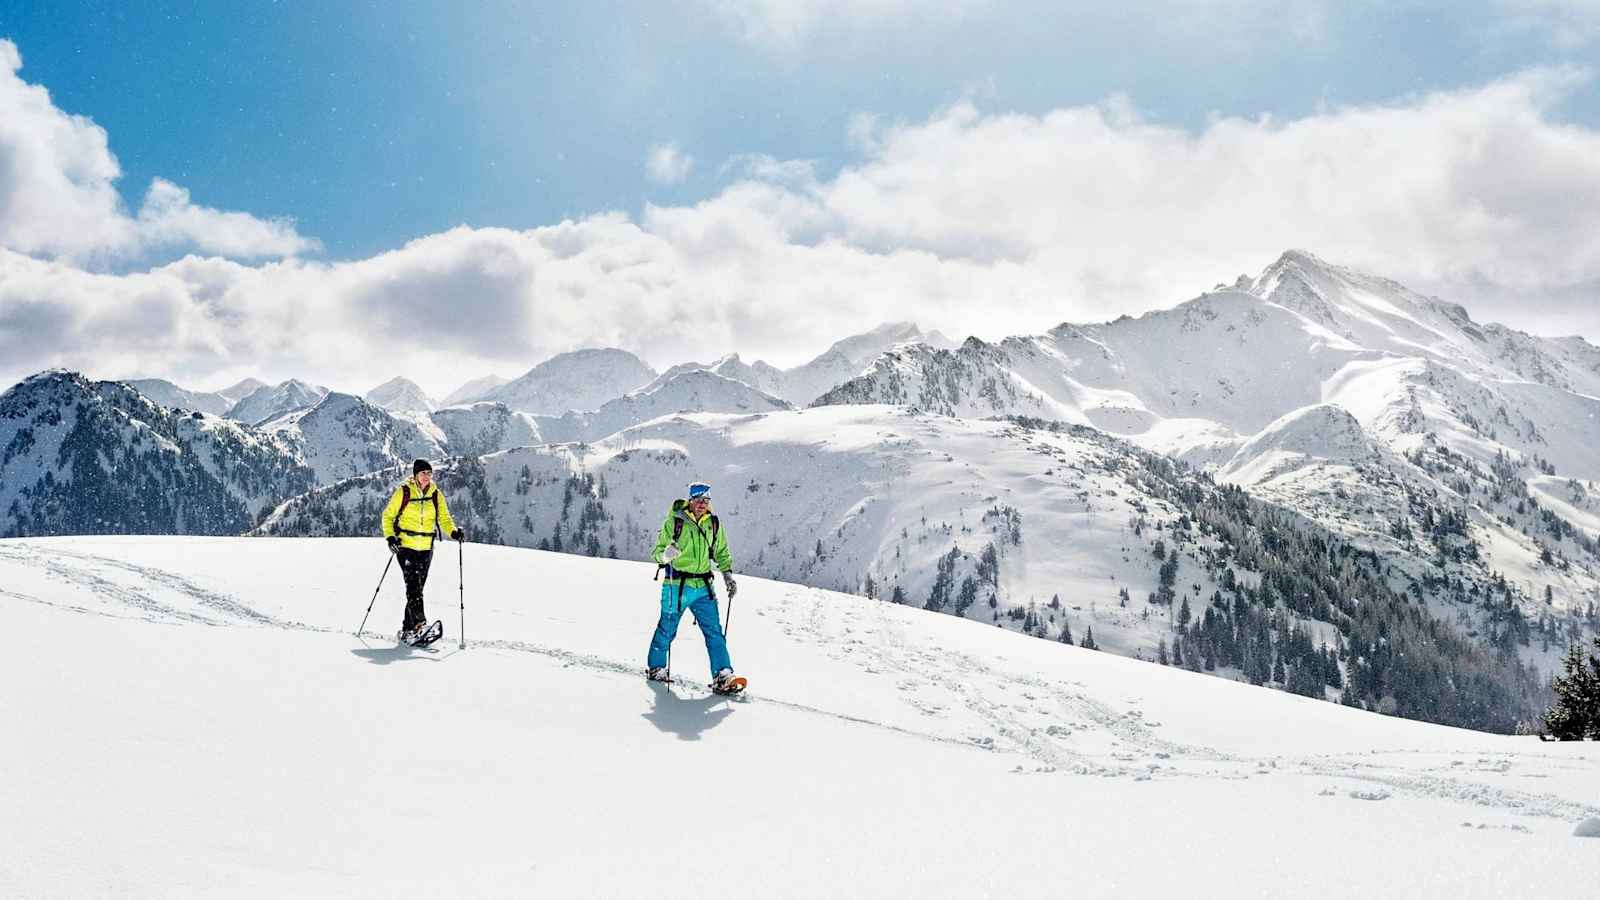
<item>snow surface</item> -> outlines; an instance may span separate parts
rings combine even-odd
[[[840,594],[745,577],[728,626],[734,661],[753,686],[739,702],[708,695],[703,647],[687,622],[675,647],[676,687],[650,686],[637,675],[657,606],[651,566],[481,545],[443,546],[435,562],[428,606],[447,628],[436,654],[399,649],[380,635],[396,626],[402,599],[391,572],[363,637],[353,637],[386,555],[376,539],[90,538],[0,541],[0,610],[19,636],[0,660],[0,763],[7,775],[0,824],[0,895],[11,897],[355,896],[814,897],[1566,897],[1600,875],[1582,824],[1600,815],[1600,747],[1494,736],[1400,720],[1011,634],[989,626]],[[458,650],[457,578],[463,578],[468,648]]]

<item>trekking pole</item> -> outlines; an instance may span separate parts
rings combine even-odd
[[[667,648],[667,663],[666,667],[667,683],[672,683],[671,668],[671,656],[673,639],[675,638],[678,620],[681,620],[682,608],[682,594],[683,586],[681,580],[677,601],[676,612],[676,616],[673,633],[669,638]]]
[[[361,625],[358,629],[355,635],[359,637],[364,629],[365,624],[369,616],[387,573],[395,558],[395,554],[391,548],[389,555],[389,559],[384,569],[362,621]]]
[[[733,606],[734,596],[730,593],[729,597],[728,608],[723,627],[723,633],[724,639],[726,639],[731,621],[731,614]]]
[[[466,645],[464,633],[464,574],[462,567],[464,560],[464,550],[462,546],[462,542],[458,542],[458,585],[460,600],[460,638],[459,649],[464,650]]]

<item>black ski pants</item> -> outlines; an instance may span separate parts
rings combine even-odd
[[[417,550],[401,547],[395,551],[404,579],[407,600],[402,628],[408,631],[426,622],[424,608],[423,593],[434,550]]]

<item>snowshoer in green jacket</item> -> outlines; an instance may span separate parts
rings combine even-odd
[[[713,563],[720,570],[730,602],[737,590],[725,533],[710,506],[710,485],[702,481],[690,484],[687,498],[675,501],[657,537],[651,556],[666,575],[660,594],[660,616],[651,640],[647,660],[647,677],[655,681],[669,681],[669,646],[675,637],[684,608],[688,608],[704,636],[713,676],[712,688],[720,692],[735,692],[743,687],[744,679],[734,676],[713,588]]]

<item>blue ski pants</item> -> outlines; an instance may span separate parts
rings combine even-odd
[[[660,616],[651,641],[647,661],[649,668],[666,667],[668,660],[668,647],[676,636],[683,610],[691,613],[703,634],[709,658],[712,676],[731,665],[715,596],[705,582],[690,582],[682,585],[680,607],[680,583],[674,579],[662,584],[660,599]]]

